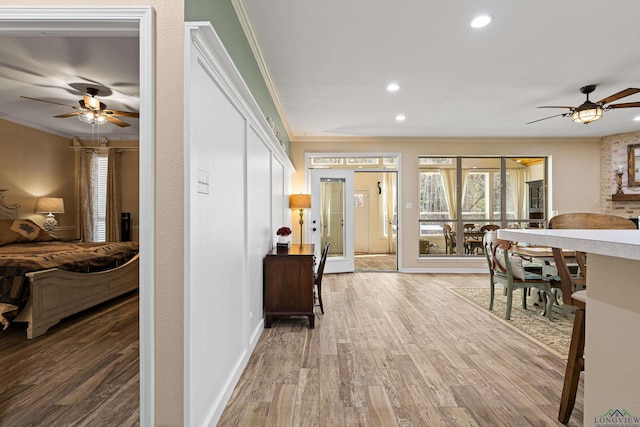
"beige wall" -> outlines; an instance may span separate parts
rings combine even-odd
[[[91,6],[152,6],[155,11],[155,125],[154,158],[155,180],[154,279],[155,343],[154,356],[155,421],[157,426],[179,426],[183,424],[184,391],[183,387],[184,317],[183,309],[184,257],[184,167],[183,150],[184,133],[183,129],[184,81],[184,0],[110,0],[99,4],[92,1]],[[0,6],[38,7],[70,6],[87,7],[85,0],[0,0]],[[144,246],[140,254],[144,258]]]
[[[71,140],[30,128],[0,119],[0,188],[8,190],[4,199],[9,203],[16,203],[20,204],[19,217],[31,219],[42,227],[45,215],[34,213],[35,200],[39,197],[63,197],[65,205],[65,213],[55,215],[59,225],[55,234],[60,237],[75,237],[77,228],[76,217],[77,206],[75,200],[75,177],[74,163],[74,151],[69,148]]]
[[[557,210],[561,212],[600,212],[600,138],[515,138],[511,139],[473,138],[343,138],[324,138],[316,139],[296,139],[292,144],[292,160],[296,169],[292,183],[293,192],[306,190],[304,153],[401,153],[401,160],[399,204],[402,220],[400,227],[402,239],[399,267],[407,271],[424,269],[445,270],[452,268],[469,269],[485,268],[482,260],[445,259],[440,258],[418,259],[419,244],[418,239],[418,157],[422,155],[456,156],[465,155],[551,156],[550,183],[552,187],[549,210]],[[412,203],[412,209],[405,208],[408,202]]]
[[[76,198],[75,175],[75,151],[70,147],[72,140],[0,119],[0,188],[8,190],[5,197],[8,203],[18,203],[20,207],[19,214],[21,218],[30,218],[42,227],[45,215],[34,213],[35,200],[39,197],[63,197],[65,206],[65,213],[55,215],[58,222],[55,235],[62,238],[78,238],[78,206]],[[139,175],[139,155],[137,151],[138,141],[119,141],[110,145],[116,147],[125,147],[121,155],[122,167],[122,212],[131,212],[133,230],[132,239],[137,241],[139,193],[138,187]],[[97,143],[82,141],[84,147],[98,147]]]

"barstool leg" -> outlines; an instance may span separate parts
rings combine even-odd
[[[576,309],[575,314],[574,325],[572,335],[563,388],[558,416],[558,420],[563,424],[567,424],[570,418],[575,403],[580,375],[580,373],[584,368],[584,354],[585,332],[585,310],[581,309]]]

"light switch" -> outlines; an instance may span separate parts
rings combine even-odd
[[[407,209],[412,209],[413,205],[412,202],[406,202],[405,207]]]

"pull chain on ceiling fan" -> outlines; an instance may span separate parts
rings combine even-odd
[[[621,108],[633,108],[640,107],[640,102],[634,102],[605,105],[617,100],[634,94],[640,92],[639,88],[629,88],[609,96],[595,103],[589,100],[589,94],[595,90],[596,85],[588,85],[580,88],[580,92],[586,95],[586,101],[578,107],[562,106],[542,106],[536,108],[564,108],[569,109],[569,112],[564,113],[532,121],[526,124],[529,124],[555,117],[566,117],[570,116],[574,122],[587,124],[602,118],[604,111]]]

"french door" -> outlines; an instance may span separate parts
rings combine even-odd
[[[330,242],[330,249],[325,266],[325,273],[354,272],[354,171],[347,170],[312,169],[311,174],[311,217],[309,226],[312,244],[314,243],[318,259],[322,248],[326,242]]]

